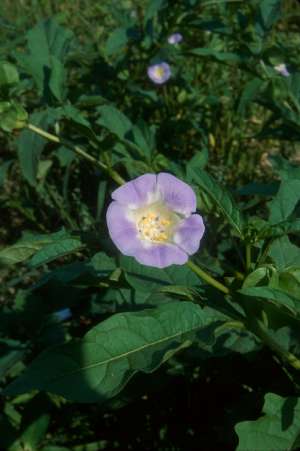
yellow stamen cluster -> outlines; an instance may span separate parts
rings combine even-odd
[[[154,73],[155,71],[155,76],[158,78],[162,78],[164,76],[165,70],[163,67],[156,67]]]
[[[148,240],[152,242],[165,242],[168,240],[170,233],[170,227],[172,224],[171,220],[159,215],[159,213],[150,212],[144,214],[140,219],[137,224],[139,233],[140,233],[142,239]]]

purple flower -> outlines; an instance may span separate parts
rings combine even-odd
[[[290,74],[285,64],[284,63],[280,63],[282,64],[279,64],[275,66],[274,67],[274,68],[277,72],[283,76],[288,77]]]
[[[164,83],[170,78],[171,74],[171,70],[169,64],[165,62],[160,62],[162,63],[155,64],[148,67],[147,72],[149,77],[154,83],[158,84],[162,84]]]
[[[179,43],[183,40],[183,36],[180,33],[176,32],[178,33],[174,33],[169,36],[168,39],[167,38],[169,44],[174,45]]]
[[[54,314],[58,322],[59,321],[64,321],[72,317],[72,313],[70,309],[71,308],[65,308],[55,312]]]
[[[112,193],[113,202],[109,205],[107,212],[107,223],[110,236],[114,243],[123,254],[134,257],[140,264],[162,268],[175,264],[181,265],[186,263],[189,256],[197,252],[205,229],[201,215],[193,214],[196,210],[196,196],[191,187],[171,174],[165,173],[145,174],[121,186]]]

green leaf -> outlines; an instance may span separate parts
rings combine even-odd
[[[101,118],[96,122],[109,130],[112,133],[118,136],[118,138],[122,140],[126,138],[126,134],[131,130],[133,124],[131,122],[125,115],[116,108],[112,106],[108,105],[103,105],[96,110],[101,113]]]
[[[64,65],[66,57],[68,53],[73,36],[72,32],[63,28],[53,19],[48,19],[39,23],[27,33],[29,55],[18,55],[19,62],[24,68],[34,79],[40,93],[46,95],[48,90],[61,102],[65,96],[65,70]]]
[[[276,196],[269,204],[270,213],[269,220],[272,224],[276,224],[285,220],[292,214],[296,206],[300,199],[300,180],[294,179],[287,180],[283,180],[280,185],[280,187]]]
[[[191,174],[195,183],[207,193],[228,221],[233,227],[240,237],[243,237],[243,229],[245,225],[245,222],[241,212],[232,197],[229,192],[219,185],[217,181],[211,177],[208,173],[202,170],[198,169],[199,170],[190,169]]]
[[[56,259],[67,255],[79,250],[83,248],[84,246],[81,241],[77,238],[72,238],[66,234],[66,236],[58,239],[57,241],[44,246],[38,251],[35,254],[28,263],[29,267],[34,268],[43,264],[48,263]]]
[[[259,230],[258,237],[259,239],[272,238],[279,238],[285,235],[290,234],[299,234],[300,232],[300,219],[296,219],[294,220],[290,220],[279,223],[270,226],[264,227],[260,232]]]
[[[255,27],[258,34],[263,37],[265,33],[269,32],[272,27],[277,21],[281,16],[281,0],[261,0],[259,4],[258,14],[256,20]]]
[[[34,255],[30,262],[30,266],[35,266],[46,262],[65,254],[73,251],[78,248],[82,247],[82,244],[78,238],[72,238],[65,230],[51,234],[45,235],[33,235],[25,236],[15,244],[0,251],[0,263],[7,265],[11,265],[25,261]]]
[[[10,63],[5,61],[1,61],[0,64],[0,88],[5,87],[13,85],[18,83],[19,81],[19,75],[17,70],[15,66]]]
[[[18,155],[22,173],[23,175],[30,185],[36,186],[37,182],[37,175],[40,156],[47,142],[47,140],[33,132],[29,130],[23,130],[20,135],[17,141]],[[35,112],[30,117],[30,122],[34,125],[46,130],[51,123],[53,123],[54,119],[50,111],[46,110],[47,111]]]
[[[296,265],[300,266],[300,252],[299,247],[291,243],[288,237],[285,236],[275,240],[272,244],[270,248],[269,254],[272,259],[276,264],[280,270],[281,270],[287,267]]]
[[[253,287],[254,286],[258,285],[258,283],[262,281],[266,278],[268,277],[269,272],[267,267],[259,267],[254,271],[249,274],[248,274],[243,283],[243,288]]]
[[[105,47],[105,53],[108,57],[120,52],[125,48],[128,42],[128,38],[127,27],[122,27],[115,29],[109,36],[106,42]]]
[[[300,311],[300,299],[299,295],[296,297],[278,289],[273,288],[266,286],[262,286],[260,287],[246,287],[239,290],[237,292],[245,296],[265,299],[271,302],[275,302],[277,305],[281,305],[285,307],[294,314]]]
[[[160,269],[139,264],[135,259],[131,257],[121,256],[120,263],[121,268],[124,269],[126,279],[131,286],[137,290],[140,291],[152,292],[153,291],[169,285],[181,285],[191,287],[201,284],[198,277],[186,266],[172,265],[164,269]]]
[[[162,8],[166,7],[168,3],[167,0],[150,0],[148,3],[148,5],[145,11],[144,20],[144,24],[146,25],[148,21],[154,18]]]
[[[16,129],[20,129],[25,127],[28,116],[27,112],[26,112],[22,106],[17,103],[13,101],[7,102],[9,101],[0,102],[0,128],[6,132],[10,132]]]
[[[263,409],[264,416],[256,420],[240,422],[235,426],[235,430],[239,437],[239,443],[236,451],[254,450],[259,451],[290,450],[299,449],[300,423],[300,399],[296,397],[292,397],[284,398],[272,393],[266,393]]]
[[[300,292],[300,267],[289,267],[291,268],[286,268],[286,270],[280,273],[279,276],[279,288],[283,291],[287,292],[293,296],[298,296]]]
[[[29,424],[22,433],[20,437],[19,442],[23,445],[24,449],[29,450],[33,450],[38,449],[38,446],[43,439],[47,431],[50,421],[50,415],[45,413],[40,415]]]
[[[254,335],[246,330],[242,330],[230,328],[230,321],[228,327],[225,321],[225,323],[219,327],[216,331],[216,341],[212,347],[212,351],[213,357],[220,356],[225,356],[232,353],[236,353],[245,354],[250,353],[257,351],[260,347],[258,341]]]
[[[57,393],[69,399],[84,402],[100,402],[110,398],[119,393],[132,376],[139,371],[148,373],[155,370],[181,349],[189,346],[199,331],[213,321],[212,317],[198,306],[189,302],[167,303],[159,308],[132,313],[116,314],[98,325],[89,331],[82,340],[74,341],[46,350],[33,362],[21,377],[8,386],[5,391],[5,395],[13,395],[36,389]],[[211,331],[209,336],[201,336],[202,341],[210,342],[212,338]]]

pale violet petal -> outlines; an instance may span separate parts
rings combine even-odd
[[[155,196],[156,190],[156,184],[157,178],[155,174],[148,173],[138,177],[116,189],[112,194],[112,198],[120,204],[128,206],[130,208],[138,208],[152,202],[152,198]]]
[[[168,207],[174,211],[182,214],[188,216],[192,213],[196,211],[196,196],[193,190],[189,185],[172,175],[168,173],[159,173],[157,177],[157,189],[161,194],[163,201]]]
[[[188,254],[191,255],[197,252],[199,248],[201,239],[202,239],[205,229],[202,217],[198,214],[194,214],[189,217],[181,221],[177,227],[176,231],[173,237],[175,243]]]
[[[134,256],[139,263],[149,266],[160,268],[164,268],[174,264],[181,265],[185,264],[188,259],[188,255],[181,249],[175,245],[171,244],[154,244],[146,248],[141,248],[136,251]]]

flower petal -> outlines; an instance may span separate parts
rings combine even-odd
[[[114,191],[111,196],[116,201],[131,208],[137,208],[145,205],[151,202],[152,197],[155,196],[156,188],[156,181],[157,179],[155,174],[144,174],[131,181],[126,183]]]
[[[125,255],[133,256],[135,253],[137,248],[141,247],[140,241],[138,235],[137,229],[134,223],[128,220],[126,216],[127,208],[114,200],[109,206],[107,212],[106,217],[109,234],[112,240],[121,252]]]
[[[183,220],[178,226],[174,235],[174,242],[182,249],[190,255],[194,254],[199,248],[200,242],[205,230],[205,228],[202,217],[197,214],[193,214],[188,218]]]
[[[136,251],[134,256],[139,263],[149,266],[160,268],[164,268],[173,264],[182,265],[186,263],[188,259],[187,254],[177,246],[172,244],[151,244],[149,247],[145,248],[142,247]]]
[[[164,62],[160,62],[162,63],[155,64],[148,67],[147,72],[148,76],[154,83],[158,84],[162,84],[166,82],[171,76],[171,69],[168,63]]]
[[[167,173],[159,173],[157,177],[157,187],[161,194],[163,200],[167,205],[172,210],[187,216],[196,210],[196,196],[192,188],[184,182],[172,175]]]

